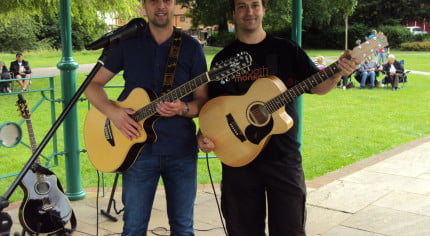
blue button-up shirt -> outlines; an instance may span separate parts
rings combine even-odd
[[[157,94],[161,94],[164,74],[170,47],[173,41],[173,37],[160,45],[158,45],[148,29],[142,35],[121,42],[113,48],[104,66],[111,72],[116,73],[124,71],[125,88],[121,96],[122,98],[126,98],[133,89],[138,87],[153,91]],[[155,132],[157,136],[157,140],[152,144],[145,145],[143,152],[158,155],[187,155],[197,153],[197,146],[195,134],[196,130],[195,125],[192,119],[179,116],[169,117],[160,117],[155,123]],[[191,37],[182,33],[181,49],[176,68],[173,89],[205,72],[207,68],[205,59],[201,45]],[[192,101],[192,95],[191,94],[181,99],[184,101]]]

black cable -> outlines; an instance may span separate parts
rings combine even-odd
[[[96,236],[100,235],[98,234],[99,230],[99,196],[100,180],[100,174],[98,170],[96,170],[97,176],[97,185],[96,202]]]
[[[215,198],[217,206],[220,219],[224,231],[226,236],[228,235],[227,232],[222,215],[220,205],[218,199],[213,182],[212,176],[211,173],[209,164],[209,160],[208,153],[206,153],[206,160],[208,172],[212,188]]]
[[[113,203],[113,206],[115,213],[119,215],[120,214],[124,211],[124,206],[122,209],[118,210],[117,209],[116,204],[116,200],[114,199],[112,199]]]

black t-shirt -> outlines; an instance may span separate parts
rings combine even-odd
[[[233,56],[239,52],[246,51],[252,56],[253,63],[250,70],[247,74],[237,77],[225,83],[217,82],[209,82],[209,94],[210,98],[226,95],[240,95],[246,93],[253,82],[260,78],[267,77],[267,75],[274,75],[281,79],[288,88],[290,88],[304,80],[313,74],[319,71],[314,64],[302,49],[291,40],[278,38],[268,34],[264,40],[257,44],[246,44],[237,40],[226,47],[216,55],[212,62],[212,66],[221,60],[227,59]],[[288,114],[294,121],[293,127],[284,134],[273,135],[263,150],[257,158],[276,159],[287,157],[296,157],[296,161],[301,161],[299,153],[300,144],[297,140],[298,126],[298,118],[295,106],[292,102],[286,105],[286,110]],[[273,94],[274,97],[279,94]]]

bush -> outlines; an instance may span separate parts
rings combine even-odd
[[[19,19],[15,19],[11,21],[9,25],[0,25],[0,38],[1,46],[0,50],[3,52],[15,53],[19,51],[32,50],[37,48],[37,39],[36,35],[38,34],[39,30],[38,26],[34,22],[31,18],[21,18]]]
[[[387,37],[390,49],[391,48],[399,48],[401,43],[413,41],[414,37],[412,33],[407,29],[405,27],[398,25],[400,26],[382,26],[378,27],[378,31],[380,31],[384,33]]]
[[[412,42],[402,43],[400,46],[400,50],[411,51],[430,51],[430,41],[426,41],[428,42]]]
[[[235,34],[231,32],[214,32],[207,40],[207,42],[208,46],[221,47],[223,47],[229,44],[235,40]]]
[[[333,27],[328,27],[324,30],[318,29],[312,29],[309,31],[303,32],[303,41],[302,45],[306,48],[327,49],[343,49],[345,44],[345,26],[335,26]],[[355,24],[349,26],[348,31],[348,47],[352,48],[357,45],[356,43],[358,39],[361,42],[365,42],[365,34],[370,28],[362,24]]]

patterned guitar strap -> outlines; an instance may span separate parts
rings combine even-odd
[[[162,90],[161,95],[165,95],[166,94],[172,90],[173,80],[174,82],[175,71],[180,51],[181,44],[182,40],[181,34],[181,30],[175,27],[174,29],[173,36],[173,40],[169,53],[167,60],[162,87]]]

